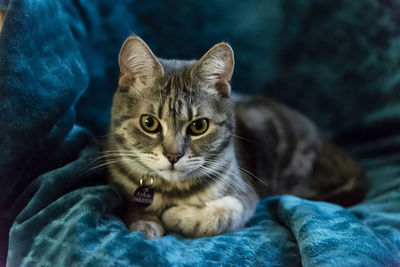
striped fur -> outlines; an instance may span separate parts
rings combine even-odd
[[[119,87],[114,97],[112,109],[112,122],[104,154],[110,174],[110,179],[121,191],[128,201],[127,210],[124,218],[131,231],[139,230],[145,232],[148,238],[158,237],[164,234],[164,230],[177,232],[190,237],[210,236],[240,229],[251,218],[258,197],[279,193],[293,193],[309,198],[323,199],[313,178],[314,164],[320,156],[324,142],[311,122],[297,112],[265,99],[247,99],[242,97],[234,101],[230,97],[230,81],[233,70],[233,50],[225,43],[217,44],[198,61],[170,60],[157,59],[145,43],[139,37],[130,37],[122,46],[119,59],[121,73]],[[154,181],[155,196],[152,204],[145,209],[134,207],[129,201],[141,178],[148,182],[151,177]],[[160,121],[161,131],[149,134],[140,127],[141,115],[152,115]],[[187,129],[190,123],[200,118],[207,118],[210,125],[204,134],[197,136],[189,135]],[[165,155],[174,151],[184,155],[172,165]],[[335,184],[337,190],[345,183],[342,176],[341,184]]]

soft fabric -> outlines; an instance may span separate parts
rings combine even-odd
[[[113,1],[11,0],[8,6],[0,43],[0,265],[17,266],[132,266],[136,265],[157,266],[179,265],[190,266],[234,265],[244,266],[400,266],[400,103],[399,83],[400,37],[398,23],[399,7],[395,0],[281,1],[185,1]],[[243,231],[192,240],[175,234],[147,241],[142,233],[131,233],[115,214],[121,206],[122,198],[116,189],[106,183],[104,169],[94,167],[101,164],[98,138],[106,133],[111,99],[118,77],[117,54],[124,39],[131,33],[140,34],[153,48],[157,55],[165,57],[198,57],[216,42],[225,40],[231,43],[236,53],[236,68],[233,88],[242,92],[264,92],[305,111],[329,134],[361,159],[368,175],[368,194],[362,203],[348,209],[332,204],[305,200],[292,196],[273,196],[260,201],[255,216]]]

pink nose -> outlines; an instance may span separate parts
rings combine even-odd
[[[167,158],[171,163],[172,164],[176,163],[184,154],[185,153],[166,153],[165,155]]]

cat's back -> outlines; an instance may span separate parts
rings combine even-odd
[[[315,159],[317,151],[321,144],[321,139],[318,131],[316,127],[310,120],[300,113],[292,109],[269,98],[261,96],[252,97],[244,96],[236,96],[233,98],[235,105],[236,131],[235,142],[235,146],[240,165],[265,181],[268,180],[266,185],[256,180],[253,181],[261,196],[284,193],[289,193],[300,194],[303,186],[301,180],[290,182],[286,179],[286,181],[280,177],[300,177],[307,176],[311,172],[313,160]]]
[[[293,194],[311,199],[326,200],[341,204],[348,205],[360,200],[364,194],[365,180],[363,170],[350,155],[323,137],[313,122],[301,113],[271,99],[261,96],[253,97],[234,95],[236,125],[235,140],[235,145],[238,161],[242,169],[252,173],[259,178],[248,177],[249,181],[253,183],[258,192],[259,196],[263,197],[274,194]]]

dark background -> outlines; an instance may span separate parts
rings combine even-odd
[[[111,99],[117,83],[118,73],[117,56],[123,40],[130,34],[137,34],[146,41],[158,57],[185,59],[199,58],[214,44],[221,41],[229,41],[235,52],[236,65],[233,80],[233,90],[245,93],[266,95],[277,99],[303,112],[310,117],[329,135],[334,135],[364,123],[367,114],[391,105],[394,91],[398,96],[400,77],[399,73],[400,49],[399,5],[394,1],[365,0],[361,1],[345,0],[326,1],[318,0],[293,1],[289,0],[219,1],[172,0],[160,1],[129,1],[129,9],[123,0],[112,4],[107,1],[101,1],[92,6],[88,4],[80,8],[97,8],[103,19],[97,21],[87,17],[87,25],[96,35],[75,29],[76,35],[90,44],[90,52],[82,47],[91,77],[88,93],[91,97],[82,96],[78,108],[78,121],[98,135],[104,134],[107,129]],[[129,18],[115,27],[112,22],[120,17]]]

